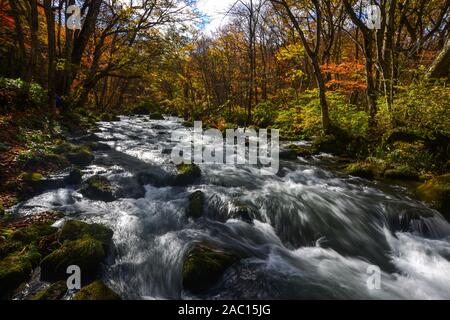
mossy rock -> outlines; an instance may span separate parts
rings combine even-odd
[[[389,169],[384,172],[384,178],[392,180],[418,181],[419,179],[419,175],[417,171],[410,167],[406,165],[401,165],[403,166],[399,166],[392,168],[394,169]]]
[[[181,124],[185,127],[188,128],[193,128],[194,126],[194,121],[185,121]]]
[[[85,238],[86,237],[90,237],[101,242],[105,251],[106,251],[110,244],[113,236],[113,231],[105,226],[98,224],[90,224],[80,221],[75,220],[71,220],[66,222],[59,232],[58,237],[60,242],[68,241],[66,240],[72,241]]]
[[[0,202],[0,218],[4,216],[5,214],[5,210],[2,204]]]
[[[74,295],[73,300],[105,300],[110,301],[121,300],[120,296],[102,282],[100,281],[96,281],[84,287],[78,292]]]
[[[45,178],[44,177],[41,173],[35,172],[31,173],[26,173],[22,175],[22,181],[29,183],[36,183],[41,181]]]
[[[184,261],[182,273],[183,279],[183,288],[195,294],[200,294],[205,292],[214,286],[220,279],[226,270],[235,263],[239,261],[242,257],[234,253],[221,250],[205,244],[198,244],[188,253]]]
[[[21,284],[30,278],[32,270],[39,262],[41,256],[37,251],[35,247],[32,246],[28,248],[24,248],[21,252],[17,252],[9,255],[0,261],[0,298],[10,298],[11,293]]]
[[[448,221],[450,221],[450,173],[442,176],[437,177],[425,183],[418,187],[416,193],[422,200],[427,202],[431,204],[445,216]]]
[[[164,116],[162,114],[158,113],[152,113],[149,115],[149,119],[152,120],[165,120]]]
[[[70,185],[75,186],[81,184],[83,175],[82,171],[80,169],[74,168],[76,169],[71,170],[68,177],[65,180],[66,183]]]
[[[173,185],[178,186],[187,186],[192,184],[196,182],[195,181],[201,177],[201,171],[199,167],[197,165],[193,164],[182,164],[177,167],[178,174],[173,178]]]
[[[67,241],[59,248],[44,258],[41,262],[41,280],[62,280],[67,278],[66,272],[68,267],[72,265],[78,265],[82,271],[83,282],[95,277],[100,269],[101,265],[107,254],[103,246],[102,242],[90,237],[84,237],[83,239],[72,241]]]
[[[400,142],[413,143],[419,141],[425,141],[426,139],[418,132],[411,130],[407,128],[397,128],[385,134],[384,140],[386,145],[395,144],[393,143]]]
[[[187,211],[187,216],[195,219],[200,218],[203,214],[203,208],[205,201],[205,195],[202,191],[198,190],[193,193],[189,196],[189,205]]]
[[[104,143],[98,142],[90,142],[88,145],[89,149],[92,151],[107,151],[111,150],[111,147],[108,145]]]
[[[66,154],[67,159],[74,165],[84,167],[82,166],[87,166],[93,162],[95,158],[91,151],[88,150],[88,149],[84,149],[77,152],[73,152],[69,153]]]
[[[13,232],[9,240],[15,242],[19,242],[25,245],[37,242],[40,238],[51,235],[55,234],[59,229],[53,227],[48,224],[42,223],[37,223],[39,224],[34,224],[27,227],[19,229]]]
[[[70,164],[68,160],[64,156],[57,154],[53,154],[51,153],[47,154],[39,153],[30,158],[24,165],[24,169],[28,171],[38,171],[59,170],[68,167]]]
[[[376,175],[376,169],[372,163],[364,162],[357,162],[359,163],[354,163],[347,166],[346,171],[348,174],[357,177],[368,179],[374,179]]]
[[[33,296],[32,295],[31,300],[61,300],[65,295],[67,291],[67,285],[65,281],[59,281],[57,282],[52,284],[47,288],[40,291]]]
[[[92,200],[102,201],[109,202],[116,200],[116,198],[114,195],[114,191],[112,187],[107,178],[100,176],[93,176],[83,183],[80,192],[82,195]]]
[[[292,144],[293,145],[289,145],[285,148],[289,151],[291,151],[295,152],[298,157],[309,157],[313,155],[313,152],[308,148]]]

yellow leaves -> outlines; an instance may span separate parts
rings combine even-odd
[[[297,43],[295,44],[289,44],[288,46],[281,48],[277,54],[276,55],[276,59],[279,61],[286,61],[299,60],[304,57],[305,52],[304,48],[301,44]]]

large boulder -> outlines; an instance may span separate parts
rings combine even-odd
[[[41,256],[34,246],[27,246],[21,251],[9,255],[0,261],[0,299],[9,299],[14,290],[30,278],[32,270],[39,262]]]
[[[114,190],[106,177],[98,176],[93,176],[83,183],[79,192],[84,196],[92,200],[110,202],[117,200],[114,194]]]
[[[102,282],[100,281],[96,281],[84,287],[78,292],[74,295],[73,300],[106,300],[110,301],[115,300],[121,300],[120,296]]]
[[[437,177],[419,186],[416,192],[419,197],[423,200],[431,204],[445,216],[448,221],[450,221],[450,173],[442,176]]]
[[[177,172],[178,172],[173,178],[172,185],[177,186],[187,186],[192,184],[201,177],[201,171],[199,167],[197,165],[193,164],[182,164],[177,167]]]
[[[149,119],[152,120],[165,120],[164,116],[162,114],[158,113],[153,113],[149,115]]]
[[[107,250],[112,239],[113,235],[113,231],[105,226],[98,224],[90,224],[80,221],[75,220],[71,220],[66,222],[59,232],[58,235],[58,240],[62,243],[65,241],[73,241],[78,239],[82,239],[87,237],[91,237],[96,240],[100,241],[105,250]]]
[[[200,294],[205,292],[214,286],[220,279],[225,271],[236,262],[237,262],[244,257],[237,254],[216,248],[206,244],[198,244],[192,249],[188,253],[184,261],[182,273],[183,279],[183,288],[195,294]]]
[[[86,281],[95,277],[100,269],[101,265],[107,254],[101,242],[91,237],[85,237],[81,239],[72,241],[66,241],[61,247],[50,254],[41,261],[41,280],[62,280],[67,278],[67,268],[70,266],[75,265],[79,266],[82,271],[83,281]]]
[[[31,297],[31,300],[60,300],[64,297],[66,293],[68,288],[67,287],[66,281],[59,281],[57,282],[52,284],[48,287],[40,291]]]
[[[205,201],[205,196],[203,192],[199,190],[197,190],[189,196],[189,205],[187,211],[187,216],[195,219],[200,218],[203,214],[203,208]]]
[[[353,176],[367,179],[371,179],[375,178],[376,174],[376,169],[372,163],[364,162],[357,162],[359,163],[354,163],[347,166],[346,171],[349,175]]]
[[[419,180],[419,176],[418,172],[409,166],[407,165],[400,165],[387,170],[384,172],[384,176],[386,179],[395,180],[404,180],[415,181]]]

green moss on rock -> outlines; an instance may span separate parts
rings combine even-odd
[[[101,242],[91,237],[86,237],[82,239],[73,241],[66,241],[61,247],[44,258],[41,263],[41,279],[46,280],[58,280],[65,279],[67,276],[66,272],[68,267],[72,265],[76,265],[80,267],[83,272],[83,279],[91,279],[96,275],[100,268],[102,262],[106,257],[106,253]]]
[[[357,162],[359,163],[354,163],[347,166],[346,171],[349,175],[350,175],[367,179],[371,179],[375,178],[376,174],[376,169],[372,163],[364,162]]]
[[[0,298],[9,298],[10,294],[22,283],[28,280],[30,277],[32,269],[39,263],[40,256],[35,247],[31,246],[27,248],[24,248],[21,252],[17,252],[9,255],[0,261]]]
[[[47,288],[40,291],[33,296],[32,295],[31,300],[60,300],[63,298],[67,291],[67,285],[65,281],[59,281],[55,283],[54,283]]]
[[[163,120],[165,119],[163,115],[159,113],[153,113],[149,115],[149,119],[152,120]]]
[[[33,183],[42,181],[44,178],[42,174],[37,172],[33,172],[35,173],[26,173],[22,175],[22,181],[28,182],[29,183]]]
[[[227,268],[239,261],[242,257],[234,253],[224,251],[205,244],[199,244],[194,247],[187,255],[184,262],[182,271],[183,279],[183,288],[195,294],[203,293],[215,285],[220,279]]]
[[[415,181],[419,180],[419,175],[416,170],[406,165],[403,165],[395,167],[393,169],[389,169],[384,172],[384,176],[386,179],[397,180],[406,180]]]
[[[111,202],[116,199],[113,192],[113,189],[107,178],[100,176],[93,176],[83,183],[80,192],[82,195],[92,200],[96,200],[100,201]]]
[[[442,176],[437,177],[419,186],[417,190],[417,194],[422,200],[427,202],[431,204],[445,216],[448,221],[450,221],[450,173]]]
[[[60,231],[58,237],[59,241],[63,242],[68,240],[71,241],[88,237],[92,237],[92,238],[101,242],[105,250],[107,249],[112,239],[113,235],[113,231],[105,226],[98,224],[89,224],[81,221],[71,220],[66,222]]]
[[[78,292],[74,295],[73,300],[106,300],[110,301],[115,300],[121,300],[120,296],[102,282],[100,281],[96,281],[84,287]]]
[[[174,177],[173,181],[173,185],[178,186],[187,186],[194,183],[195,181],[201,177],[201,171],[199,167],[197,165],[193,164],[182,164],[177,167],[178,174]]]
[[[189,205],[187,211],[187,216],[193,218],[200,218],[203,214],[203,208],[205,200],[205,196],[203,192],[199,190],[192,193],[189,197]]]

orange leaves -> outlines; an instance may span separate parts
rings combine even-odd
[[[322,72],[326,73],[344,75],[354,76],[359,74],[364,71],[364,65],[358,63],[352,62],[343,62],[345,63],[337,64],[330,64],[322,65],[321,68]]]
[[[367,87],[363,77],[365,68],[362,64],[355,62],[344,62],[340,64],[327,64],[321,66],[322,72],[330,74],[333,79],[328,81],[326,85],[328,89],[341,91],[348,92],[360,90],[365,90]]]

